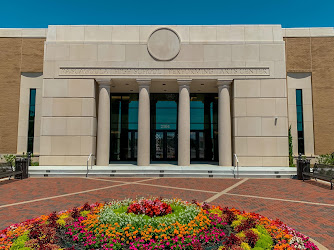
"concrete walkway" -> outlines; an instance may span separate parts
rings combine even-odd
[[[258,213],[273,219],[278,218],[289,226],[309,236],[329,249],[334,249],[334,190],[330,190],[329,185],[321,182],[309,181],[305,182],[288,179],[227,179],[205,178],[31,178],[23,180],[6,180],[0,181],[0,230],[12,224],[56,211],[63,210],[82,205],[86,202],[91,203],[109,201],[113,199],[123,199],[129,197],[134,198],[144,196],[160,196],[168,198],[179,198],[190,201],[194,199],[204,201],[223,206],[234,207],[241,210]]]

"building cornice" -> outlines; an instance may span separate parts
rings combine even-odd
[[[317,28],[284,28],[282,29],[283,33],[283,37],[288,37],[286,38],[293,37],[334,37],[334,28],[332,27],[319,27]]]
[[[45,28],[0,28],[0,38],[46,38],[47,34],[47,29]]]

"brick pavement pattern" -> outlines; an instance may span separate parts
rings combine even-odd
[[[190,201],[194,199],[204,201],[240,182],[240,179],[187,178],[52,178],[31,178],[23,180],[0,181],[0,230],[12,224],[56,211],[69,209],[75,206],[79,206],[87,202],[91,203],[108,201],[115,199],[133,198],[146,196],[160,196],[168,198],[175,197]],[[249,179],[229,191],[225,192],[210,203],[223,206],[234,207],[241,210],[258,213],[273,219],[278,218],[288,225],[318,241],[329,249],[334,249],[334,223],[333,219],[334,211],[334,190],[329,190],[329,185],[318,183],[314,181],[305,182],[288,179]]]

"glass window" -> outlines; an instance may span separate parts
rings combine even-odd
[[[218,96],[217,94],[190,94],[190,112],[191,144],[191,159],[194,161],[218,161]]]
[[[110,161],[129,161],[136,160],[137,156],[137,141],[138,119],[138,94],[112,94],[111,97],[110,121],[111,129],[110,152]]]
[[[30,89],[30,93],[29,108],[29,114],[28,133],[28,139],[27,148],[27,152],[33,153],[34,137],[34,130],[35,116],[35,112],[36,94],[36,89]]]
[[[157,130],[176,130],[177,128],[178,103],[177,105],[178,98],[178,95],[176,94],[151,94],[151,106],[152,128],[156,129]]]
[[[297,123],[298,141],[298,153],[305,154],[304,143],[304,136],[303,117],[303,100],[302,102],[303,97],[302,93],[302,89],[296,89],[296,101],[297,119]]]

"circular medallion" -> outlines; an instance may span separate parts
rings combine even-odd
[[[180,39],[178,35],[172,30],[167,28],[161,28],[156,30],[149,36],[148,43],[147,42],[148,51],[153,58],[160,61],[168,61],[174,59],[178,54],[179,53],[181,44],[180,43]]]

